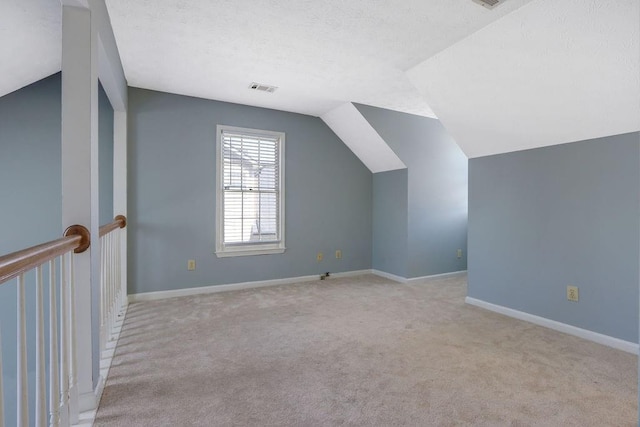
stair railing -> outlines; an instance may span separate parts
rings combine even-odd
[[[74,255],[86,251],[90,244],[90,232],[80,224],[68,227],[62,238],[0,257],[0,285],[13,281],[17,287],[17,391],[17,427],[29,427],[29,415],[27,349],[27,325],[26,292],[28,286],[35,286],[36,299],[35,306],[35,400],[34,404],[35,426],[67,426],[78,420],[78,398],[76,370],[76,315],[74,265]],[[3,399],[4,390],[2,375],[2,350],[0,341],[0,415],[0,427],[5,425]],[[45,286],[49,288],[48,297],[48,318],[45,322],[44,297]],[[49,326],[49,349],[45,352],[45,323]],[[26,274],[35,271],[35,283],[27,283]],[[45,363],[45,353],[48,353],[48,375]],[[58,294],[60,303],[60,319],[58,322]],[[44,273],[48,273],[48,283],[44,283]],[[50,411],[47,415],[47,402]]]

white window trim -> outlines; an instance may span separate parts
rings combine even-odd
[[[285,166],[284,162],[285,156],[285,132],[270,131],[221,125],[217,125],[216,130],[216,211],[215,219],[216,225],[216,248],[215,253],[217,257],[227,257],[261,255],[284,253],[286,249],[285,244]],[[223,208],[223,188],[222,141],[221,136],[223,131],[250,134],[267,135],[279,138],[279,183],[280,187],[279,198],[279,219],[280,241],[272,244],[267,243],[234,245],[225,246],[223,240],[223,219],[224,215]]]

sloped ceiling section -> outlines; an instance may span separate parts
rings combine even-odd
[[[409,70],[407,75],[423,94],[438,117],[469,158],[570,142],[640,130],[640,2],[636,0],[535,0]]]
[[[429,117],[435,117],[427,102],[404,74],[407,69],[532,0],[509,0],[499,7],[490,11],[469,0],[405,0],[399,1],[339,0],[308,1],[292,0],[106,0],[127,79],[131,86],[319,116],[347,102],[356,102]],[[248,90],[253,81],[279,87],[273,94]]]
[[[352,103],[346,103],[320,116],[321,118],[332,130],[354,153],[372,173],[382,172],[387,171],[406,168],[404,164]]]
[[[61,26],[62,12],[60,0],[1,0],[0,5],[0,59],[0,96],[3,96],[57,72],[61,70]]]

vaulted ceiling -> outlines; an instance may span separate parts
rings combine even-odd
[[[426,98],[448,131],[456,140],[468,157],[473,157],[571,142],[640,130],[640,0],[536,0],[515,11],[507,17],[491,24],[409,70],[408,75]]]
[[[526,3],[529,0],[511,0],[492,12],[468,0],[407,0],[385,1],[355,0],[217,0],[106,0],[128,80],[133,86],[298,112],[319,116],[347,100],[421,115],[434,116],[427,102],[410,82],[404,71]],[[273,94],[252,92],[247,88],[253,81],[279,87]]]
[[[470,157],[561,143],[640,129],[640,83],[639,15],[638,0],[506,0],[491,11],[469,0],[398,0],[374,2],[367,0],[106,0],[127,80],[131,86],[321,116],[336,116],[345,103],[356,102],[429,117],[438,117]],[[60,0],[4,0],[0,7],[0,97],[60,70],[61,20]],[[248,89],[252,81],[279,87],[273,94]]]
[[[1,0],[0,5],[0,96],[3,96],[61,70],[61,5],[59,0]]]

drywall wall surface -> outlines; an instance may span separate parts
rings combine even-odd
[[[99,190],[99,214],[100,224],[103,225],[112,221],[114,217],[113,206],[113,146],[114,118],[113,108],[101,84],[99,84]]]
[[[632,342],[638,342],[638,307],[640,187],[640,171],[638,164],[640,146],[639,133],[625,134],[544,148],[471,159],[469,173],[469,296],[500,305]],[[568,302],[566,295],[566,285],[579,286],[579,302]]]
[[[372,268],[402,277],[407,277],[408,257],[408,177],[407,168],[393,171],[381,172],[373,175],[373,233]]]
[[[61,74],[57,73],[47,78],[0,98],[0,198],[3,202],[0,207],[0,253],[3,254],[60,237],[61,233],[61,110],[60,102],[61,92]]]
[[[27,247],[60,237],[62,217],[61,197],[61,80],[58,73],[0,98],[0,201],[0,255],[4,255]],[[16,425],[16,310],[17,288],[15,279],[0,286],[0,330],[2,337],[3,366],[5,393],[5,425]],[[33,321],[35,314],[35,286],[28,286],[26,295],[28,311],[27,332],[29,359],[35,356],[35,325]],[[33,400],[35,371],[29,371],[29,398]],[[26,283],[34,283],[34,273],[28,273]],[[35,369],[35,362],[29,364],[30,369]],[[46,291],[45,302],[49,298]],[[46,309],[45,318],[49,315]]]
[[[128,207],[129,211],[129,293],[137,293],[309,275],[371,268],[372,200],[372,174],[319,118],[285,112],[130,88],[128,113],[129,179]],[[219,124],[250,128],[286,132],[285,171],[286,252],[282,254],[219,258],[215,254],[215,158],[216,128]],[[188,259],[196,260],[196,271],[187,271]],[[334,252],[342,249],[343,259],[335,259]],[[322,262],[315,261],[318,251],[325,255]]]
[[[364,105],[356,104],[357,108],[408,168],[408,278],[424,276],[466,270],[467,207],[467,159],[460,149],[438,120]],[[457,257],[458,248],[462,250],[462,258]]]

